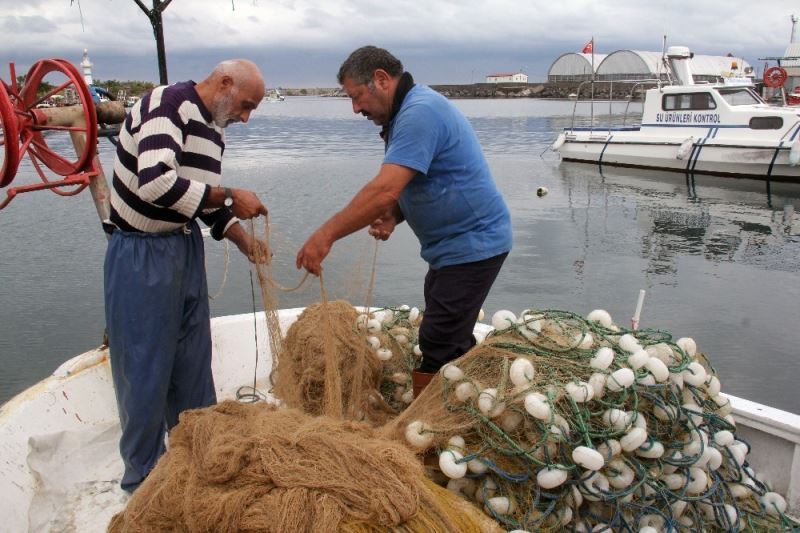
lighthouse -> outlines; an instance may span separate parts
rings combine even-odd
[[[84,79],[87,86],[93,86],[92,69],[91,71],[93,65],[89,58],[88,53],[88,49],[84,49],[83,54],[83,58],[80,64],[83,74]]]

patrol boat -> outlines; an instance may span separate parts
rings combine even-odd
[[[575,127],[575,121],[558,136],[552,147],[563,160],[614,166],[657,169],[695,174],[706,174],[800,183],[800,115],[797,108],[771,106],[764,101],[748,78],[725,78],[723,83],[703,84],[694,82],[688,59],[692,56],[688,48],[675,46],[667,49],[667,63],[677,83],[668,86],[658,82],[656,87],[646,90],[641,121],[639,125],[628,125],[628,105],[620,125]]]

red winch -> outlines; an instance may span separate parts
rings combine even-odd
[[[75,66],[63,59],[44,59],[33,64],[26,75],[22,86],[18,87],[14,64],[10,64],[11,84],[0,79],[0,187],[6,187],[14,180],[21,160],[28,155],[42,183],[28,184],[8,189],[6,200],[0,203],[1,210],[19,193],[49,188],[60,195],[69,196],[81,192],[100,171],[94,162],[98,136],[98,118],[90,90]],[[58,178],[48,177],[46,169],[55,174]]]

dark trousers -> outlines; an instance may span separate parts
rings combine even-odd
[[[211,368],[211,344],[209,311],[202,236],[196,223],[190,223],[190,233],[179,230],[165,234],[131,233],[115,230],[110,240],[105,263],[105,304],[112,374],[122,429],[120,450],[125,466],[121,487],[131,492],[143,481],[165,450],[165,433],[178,423],[178,415],[184,410],[216,404],[215,390]]]
[[[429,268],[424,284],[425,310],[419,332],[419,344],[423,357],[419,371],[434,373],[445,364],[461,356],[475,345],[473,331],[480,310],[508,254],[507,252],[491,258],[475,262],[449,266],[438,269]]]

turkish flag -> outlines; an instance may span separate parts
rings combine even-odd
[[[592,38],[583,48],[582,53],[587,54],[592,53],[593,49],[593,40]]]

